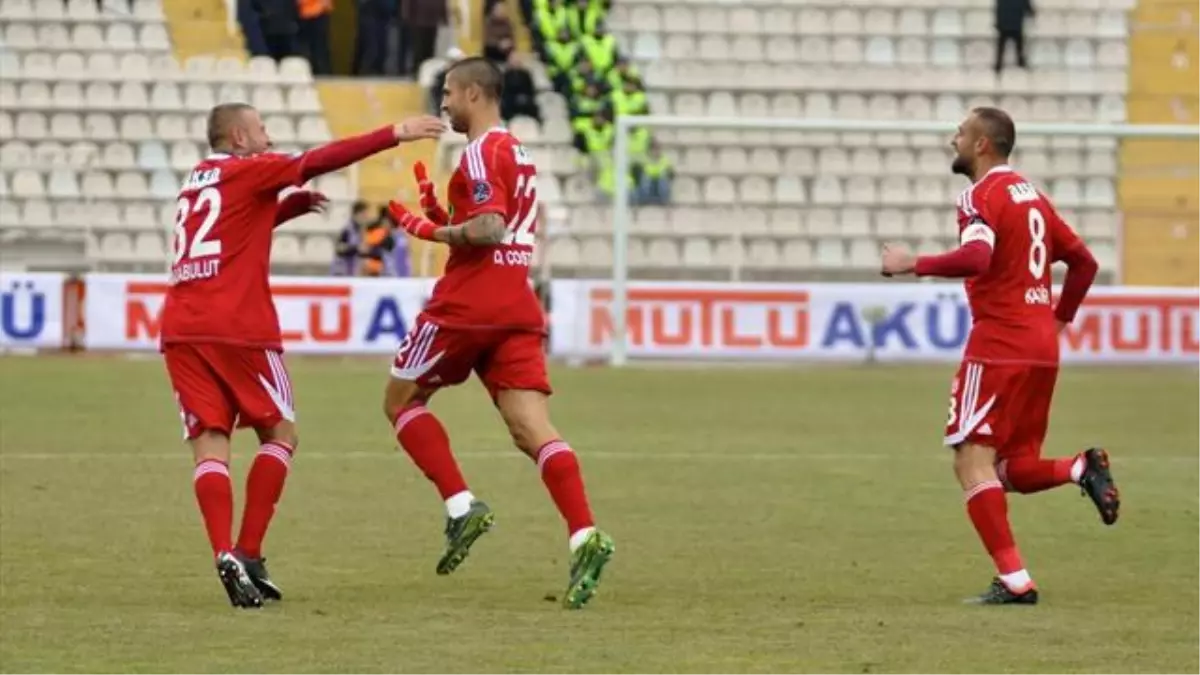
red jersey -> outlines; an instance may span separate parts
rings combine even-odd
[[[269,260],[279,192],[284,187],[303,184],[302,155],[264,153],[243,157],[215,153],[197,164],[185,181],[177,201],[174,242],[169,284],[162,313],[162,343],[221,343],[276,350],[283,349],[279,324],[269,285]]]
[[[961,194],[957,202],[960,242],[983,241],[993,248],[990,265],[984,273],[964,281],[974,323],[965,348],[965,358],[978,361],[1057,365],[1060,358],[1056,320],[1051,302],[1051,264],[1062,259],[1067,251],[1083,245],[1082,241],[1060,217],[1047,197],[1009,166],[998,166]]]
[[[508,226],[503,242],[494,246],[453,246],[444,273],[423,313],[435,323],[451,327],[544,330],[544,313],[529,280],[529,269],[533,260],[538,211],[535,164],[529,154],[515,137],[502,128],[494,128],[469,143],[450,181],[448,192],[450,223],[457,225],[484,214],[499,214]]]

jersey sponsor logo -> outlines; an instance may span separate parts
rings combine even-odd
[[[476,205],[480,205],[486,203],[492,199],[493,192],[489,183],[485,181],[475,181],[472,186],[472,200]]]
[[[1027,305],[1049,305],[1051,302],[1051,295],[1049,290],[1045,286],[1029,287],[1025,293],[1025,301]]]
[[[802,350],[809,344],[809,295],[807,291],[780,290],[688,289],[676,288],[636,288],[629,291],[626,317],[629,345],[634,348],[649,348],[661,351],[679,350],[686,353],[697,348],[715,348],[720,351],[750,351],[765,349]],[[592,346],[607,344],[612,338],[611,293],[610,289],[598,288],[590,291],[590,329],[588,339]]]
[[[1013,184],[1008,186],[1007,191],[1011,199],[1014,204],[1036,201],[1040,199],[1040,195],[1034,186],[1027,182]]]

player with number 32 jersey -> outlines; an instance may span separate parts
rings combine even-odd
[[[962,361],[952,385],[944,443],[955,450],[955,473],[964,492],[968,513],[996,567],[997,575],[987,592],[971,600],[987,604],[1034,604],[1039,593],[1023,564],[1008,523],[1005,490],[1030,494],[1074,482],[1092,499],[1105,525],[1116,522],[1120,503],[1105,449],[1095,447],[1066,458],[1043,459],[1042,452],[1059,365],[1059,333],[1073,320],[1099,268],[1085,244],[1059,216],[1049,199],[1007,163],[1015,142],[1015,128],[1009,115],[996,108],[975,108],[959,128],[952,145],[956,153],[952,169],[973,181],[956,201],[960,247],[943,255],[915,256],[899,245],[884,247],[883,273],[962,278],[973,318]],[[1056,303],[1051,291],[1051,263],[1065,262],[1068,272]]]

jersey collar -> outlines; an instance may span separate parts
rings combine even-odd
[[[1001,173],[1009,173],[1013,171],[1012,167],[1006,164],[1002,164],[994,167],[984,174],[975,184],[977,185],[989,176]]]

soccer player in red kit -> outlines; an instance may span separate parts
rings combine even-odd
[[[269,152],[271,144],[259,114],[246,104],[223,104],[212,109],[208,121],[208,137],[213,153],[195,166],[179,193],[175,222],[174,253],[162,317],[161,349],[195,461],[194,488],[222,582],[234,607],[260,607],[265,599],[281,600],[281,592],[268,576],[261,554],[261,545],[282,490],[297,443],[292,385],[283,362],[280,329],[268,282],[272,230],[289,219],[324,206],[324,197],[312,192],[295,192],[279,202],[279,192],[407,141],[439,137],[445,125],[434,117],[419,118],[292,155]],[[236,544],[232,539],[233,497],[229,472],[230,436],[235,426],[253,427],[261,444],[247,478],[245,508]]]
[[[1094,447],[1069,458],[1043,459],[1041,455],[1059,363],[1059,333],[1074,318],[1099,268],[1087,247],[1057,213],[1048,198],[1007,164],[1015,142],[1015,125],[1004,111],[987,107],[974,109],[960,126],[952,144],[957,154],[951,168],[974,182],[957,200],[960,247],[946,254],[917,257],[899,245],[884,247],[882,273],[963,278],[973,320],[962,363],[952,385],[945,443],[955,450],[954,469],[964,493],[968,515],[999,572],[988,591],[971,601],[986,604],[1036,604],[1039,593],[1022,560],[1008,522],[1006,491],[1033,493],[1074,482],[1092,499],[1106,525],[1117,522],[1120,496],[1110,471],[1107,451]],[[1068,271],[1056,304],[1052,302],[1050,264],[1064,262]]]
[[[437,566],[438,574],[449,574],[463,561],[474,541],[491,527],[494,517],[487,505],[472,496],[452,453],[445,429],[425,405],[437,388],[463,383],[473,369],[489,391],[517,447],[535,461],[553,501],[566,522],[572,555],[569,584],[562,602],[568,608],[581,608],[595,592],[602,570],[614,552],[613,539],[595,528],[576,455],[550,422],[547,399],[551,392],[543,349],[545,317],[529,280],[538,212],[535,165],[520,142],[500,125],[501,72],[484,58],[458,61],[447,73],[442,107],[455,131],[466,134],[469,142],[448,187],[450,213],[441,209],[421,166],[416,169],[425,217],[414,215],[395,202],[389,205],[396,220],[414,237],[449,244],[452,254],[430,300],[396,353],[383,408],[401,446],[437,488],[447,507],[446,549]]]

